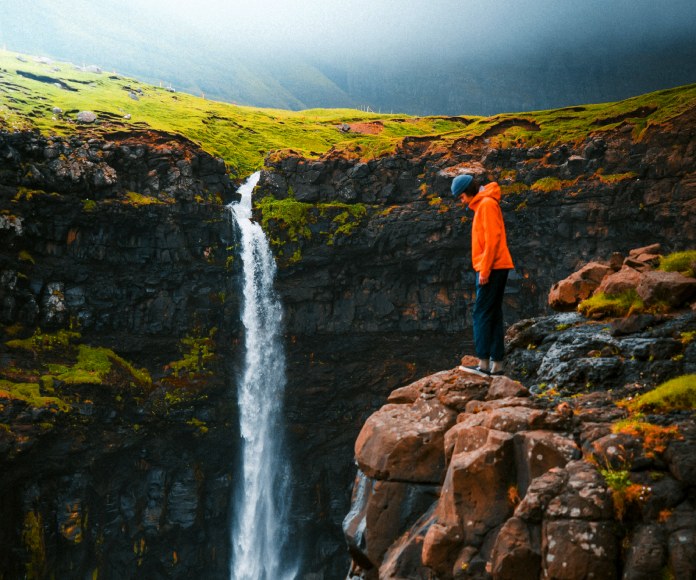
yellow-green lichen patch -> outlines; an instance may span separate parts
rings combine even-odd
[[[598,293],[583,301],[578,306],[578,311],[584,316],[589,318],[618,317],[642,312],[645,308],[644,304],[634,289],[615,295],[610,295],[603,293]]]
[[[209,373],[209,366],[215,357],[215,337],[218,328],[214,327],[209,330],[207,335],[202,335],[199,330],[194,335],[182,338],[180,342],[180,349],[182,354],[182,358],[167,365],[165,370],[171,370],[176,377],[188,375],[189,376],[204,374]]]
[[[670,254],[661,258],[658,269],[669,272],[678,272],[689,277],[696,277],[696,250],[687,250]]]
[[[53,407],[61,411],[67,411],[71,408],[66,402],[56,396],[43,396],[39,383],[23,383],[0,379],[0,399],[11,399],[23,401],[36,408],[47,407]]]
[[[672,379],[662,384],[656,388],[631,400],[624,401],[622,404],[632,412],[643,412],[666,413],[675,410],[696,410],[696,374],[689,374]]]
[[[52,333],[43,333],[40,328],[37,328],[31,337],[24,339],[15,339],[5,342],[9,348],[25,350],[37,353],[41,352],[50,351],[60,348],[67,348],[75,341],[80,338],[80,334],[69,330],[62,329]]]

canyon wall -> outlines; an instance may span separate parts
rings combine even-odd
[[[229,502],[237,446],[234,386],[239,365],[239,266],[235,235],[223,205],[235,197],[223,164],[179,136],[149,133],[50,139],[27,133],[3,134],[0,146],[0,254],[3,379],[16,396],[3,398],[0,435],[3,449],[2,508],[0,562],[9,575],[32,569],[91,573],[98,568],[102,577],[227,577]],[[280,267],[277,288],[284,305],[288,355],[287,426],[293,469],[292,519],[305,578],[336,578],[344,575],[349,561],[341,529],[355,472],[352,446],[364,422],[392,390],[435,371],[452,367],[469,348],[474,276],[468,261],[471,214],[448,196],[452,171],[476,161],[504,187],[503,208],[516,269],[504,304],[508,323],[544,312],[549,287],[586,260],[658,241],[666,252],[696,245],[694,110],[676,119],[638,132],[642,112],[605,122],[613,127],[581,141],[546,147],[498,140],[515,122],[502,125],[479,137],[446,143],[439,138],[405,138],[394,153],[376,157],[333,151],[310,160],[291,153],[269,156],[257,193],[257,213],[274,245]],[[77,365],[81,346],[106,348],[151,375],[151,383],[139,380],[119,362],[99,385],[74,383],[45,365]],[[37,384],[39,397],[58,396],[68,407],[17,395],[18,384]],[[269,204],[275,199],[303,210],[298,220]],[[59,330],[77,333],[52,350],[45,347]],[[33,339],[28,348],[10,347],[8,341]]]

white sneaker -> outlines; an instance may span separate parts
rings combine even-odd
[[[472,374],[482,377],[486,378],[490,376],[490,371],[483,369],[478,366],[461,366],[461,365],[457,368],[461,371]]]

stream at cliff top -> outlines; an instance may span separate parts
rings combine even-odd
[[[282,435],[282,404],[286,380],[285,355],[281,333],[282,307],[274,291],[275,262],[261,225],[252,222],[252,192],[261,174],[255,173],[240,187],[241,201],[228,207],[241,233],[243,272],[243,303],[241,316],[245,329],[245,349],[244,372],[238,386],[238,398],[241,440],[241,463],[233,499],[231,576],[231,580],[274,580],[295,578],[295,566],[283,556],[288,534],[287,516],[289,497],[289,463],[284,454]]]

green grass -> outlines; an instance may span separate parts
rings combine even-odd
[[[679,252],[664,256],[660,259],[660,263],[657,269],[669,272],[678,272],[689,277],[696,277],[696,250],[689,250],[687,251]]]
[[[631,124],[636,140],[650,127],[669,122],[696,105],[696,84],[656,92],[613,103],[587,105],[579,107],[484,117],[417,117],[368,113],[350,109],[314,109],[297,112],[240,106],[213,101],[182,93],[172,93],[163,88],[109,73],[95,74],[77,71],[68,63],[39,64],[30,57],[26,63],[17,60],[17,53],[0,50],[0,130],[37,129],[45,135],[66,135],[79,131],[96,134],[128,129],[153,129],[186,136],[210,153],[223,159],[235,175],[242,176],[262,167],[264,158],[269,152],[292,150],[306,157],[316,157],[334,149],[349,157],[370,159],[395,150],[405,137],[435,137],[432,147],[449,148],[456,140],[490,136],[490,147],[524,144],[529,147],[541,144],[547,147],[563,142],[580,142],[592,134],[599,135],[624,123]],[[381,121],[383,131],[375,135],[338,131],[340,123]],[[99,117],[100,125],[79,127],[72,122],[79,110],[93,110]],[[78,90],[67,91],[51,84],[19,76],[18,70],[59,80]],[[128,89],[142,91],[137,101],[130,98]],[[65,113],[55,118],[52,109],[59,106]]]
[[[583,301],[578,306],[578,311],[584,316],[588,318],[600,318],[608,316],[618,317],[641,312],[645,309],[644,304],[633,288],[617,295],[608,295],[604,293],[598,293]]]
[[[625,402],[625,407],[634,412],[660,412],[665,413],[674,410],[696,410],[696,373],[675,378],[664,383],[651,391]]]

